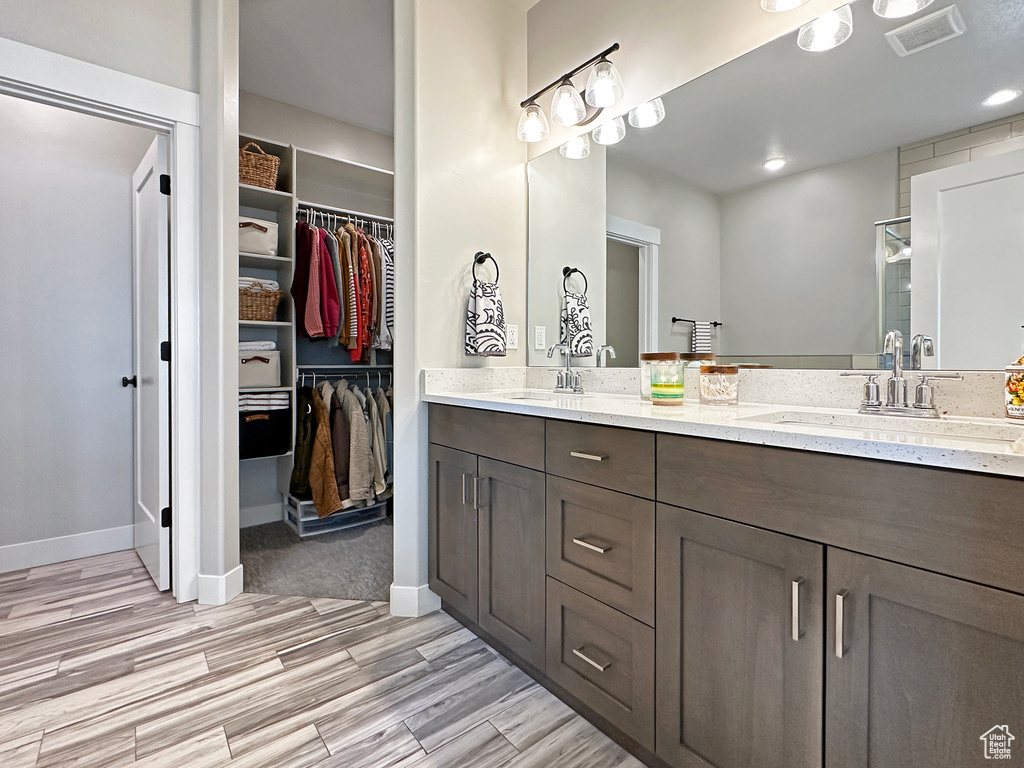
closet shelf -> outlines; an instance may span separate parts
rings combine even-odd
[[[293,198],[291,193],[243,184],[239,184],[239,206],[275,212],[279,223],[289,221],[292,215],[292,208]]]
[[[237,324],[241,327],[292,327],[292,321],[250,321],[240,320]]]
[[[291,270],[293,264],[292,259],[285,257],[239,252],[239,266],[243,268],[266,269],[286,269]]]
[[[257,461],[269,459],[275,459],[285,457],[292,456],[294,452],[293,451],[289,451],[285,453],[242,459],[239,461]]]
[[[291,386],[279,386],[277,387],[243,387],[239,388],[239,393],[261,393],[284,392],[291,392],[295,388]]]

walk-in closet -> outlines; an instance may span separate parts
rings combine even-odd
[[[394,273],[394,184],[390,105],[366,100],[367,92],[393,92],[391,12],[373,3],[349,45],[334,32],[319,69],[311,73],[307,64],[277,56],[267,36],[283,39],[306,34],[315,49],[318,34],[308,23],[311,13],[336,13],[322,3],[243,2],[240,29],[239,338],[240,546],[247,592],[387,601],[393,570],[393,423],[394,285],[402,276]],[[359,56],[379,57],[381,66],[353,65]]]

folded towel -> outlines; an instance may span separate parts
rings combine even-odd
[[[711,334],[712,324],[708,321],[695,321],[691,339],[691,351],[694,353],[711,353]]]
[[[238,284],[239,288],[254,288],[257,290],[280,291],[280,286],[279,282],[273,280],[256,278],[243,276],[238,277]]]
[[[590,313],[586,294],[577,294],[566,291],[560,319],[560,341],[568,346],[571,355],[575,357],[592,356],[594,352]]]
[[[506,356],[506,340],[504,312],[499,289],[497,284],[474,279],[467,310],[465,336],[465,354],[471,356]]]
[[[276,341],[241,341],[238,345],[239,352],[264,351],[273,351],[277,349]]]

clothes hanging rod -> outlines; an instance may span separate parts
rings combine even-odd
[[[394,367],[388,364],[382,365],[339,364],[327,364],[323,365],[305,364],[301,364],[296,366],[299,371],[328,370],[347,370],[355,372],[382,369],[391,369]]]
[[[394,219],[389,217],[333,207],[314,203],[299,201],[298,206],[300,213],[304,212],[304,209],[311,209],[315,211],[322,212],[331,213],[344,216],[348,216],[390,224],[394,224]]]
[[[694,321],[694,320],[676,317],[672,317],[672,323],[682,322],[694,324],[698,321]],[[711,321],[710,324],[713,327],[719,327],[723,325],[723,323],[716,321]]]

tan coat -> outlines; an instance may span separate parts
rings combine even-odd
[[[313,499],[319,517],[323,518],[339,510],[342,506],[335,475],[334,460],[331,439],[331,428],[328,408],[318,391],[314,388],[312,396],[314,414],[317,424],[313,445],[309,476]]]

